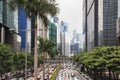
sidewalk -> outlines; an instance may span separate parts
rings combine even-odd
[[[43,71],[40,71],[38,75],[38,76],[42,76],[43,75]],[[30,77],[25,80],[34,80],[34,77],[30,76],[32,77]],[[52,74],[49,74],[49,78],[50,78],[56,69],[53,71],[52,70]],[[43,77],[40,77],[40,80],[43,80]],[[46,67],[46,69],[47,69],[47,68]],[[39,69],[38,68],[38,70],[39,70]],[[50,68],[50,70],[51,70],[51,69]]]
[[[42,74],[43,76],[43,71],[41,71],[41,68],[38,68],[38,72],[39,70],[38,75],[38,76],[42,76],[40,77],[41,79],[39,80],[43,80]],[[49,70],[50,71],[53,73],[49,74],[49,79],[56,70],[56,67],[53,72],[52,68],[53,69],[54,68],[50,67]],[[27,80],[34,80],[34,77],[32,76],[26,79]],[[49,68],[45,68],[45,70],[47,69]],[[45,75],[46,75],[46,74],[45,73]]]

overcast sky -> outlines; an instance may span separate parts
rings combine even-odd
[[[73,31],[75,28],[77,32],[82,33],[82,1],[84,0],[57,0],[59,4],[60,11],[59,16],[60,20],[62,20],[68,23],[69,31],[71,33],[73,33]]]

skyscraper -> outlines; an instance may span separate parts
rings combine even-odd
[[[17,9],[14,11],[11,10],[8,3],[9,3],[10,0],[0,0],[0,41],[1,43],[5,43],[11,45],[12,50],[15,51],[20,51],[20,49],[21,37],[17,34],[18,30],[18,10]],[[12,30],[14,31],[11,31]]]
[[[28,50],[26,51],[31,52],[31,31],[32,33],[31,26],[31,19],[26,16],[25,10],[21,7],[19,7],[18,12],[18,23],[19,21],[18,27],[19,25],[18,31],[20,35],[22,40],[21,45],[21,49],[23,50]],[[27,46],[27,49],[26,48]]]
[[[17,9],[14,11],[11,10],[8,3],[9,3],[10,0],[0,0],[0,23],[1,23],[9,28],[11,28],[17,31],[18,29],[18,16],[17,11],[18,13]]]
[[[57,26],[53,23],[49,21],[48,28],[49,26],[49,40],[51,40],[55,42],[56,43],[57,43]],[[56,45],[56,46],[57,46],[58,45]]]
[[[82,39],[82,34],[81,33],[77,33],[75,29],[73,32],[73,36],[70,44],[71,45],[70,48],[71,55],[77,54],[81,52],[83,47],[83,46],[82,42],[83,44]]]
[[[61,21],[60,28],[60,39],[61,45],[62,55],[67,56],[69,56],[70,52],[70,44],[68,30],[68,23],[67,23],[63,21]]]
[[[21,46],[22,50],[25,50],[26,46],[26,31],[24,30],[27,30],[27,17],[23,8],[19,7],[18,15],[19,19],[18,17],[19,25],[19,33],[22,38],[20,39],[22,39]]]
[[[120,0],[118,0],[118,7],[117,11],[118,9],[118,14],[116,22],[116,35],[118,39],[118,45],[120,45]]]
[[[84,17],[83,21],[83,25],[84,41],[84,48],[88,51],[92,50],[95,46],[106,45],[112,46],[113,45],[117,45],[118,43],[118,41],[116,37],[116,22],[118,11],[117,13],[118,0],[84,0],[83,3],[84,1],[83,8],[83,13]]]

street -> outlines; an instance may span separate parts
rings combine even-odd
[[[46,66],[45,71],[45,79],[47,79],[49,74],[49,79],[51,76],[53,72],[54,74],[55,69],[55,65],[53,64],[54,65],[50,65],[49,67],[49,71],[48,73],[48,68]],[[39,70],[38,68],[38,76],[39,80],[43,80],[43,70]],[[25,80],[34,80],[34,77],[32,76],[27,79]],[[46,65],[47,65],[47,64],[46,63]]]
[[[61,69],[59,72],[56,80],[87,80],[81,76],[80,73],[79,74],[76,70],[68,69]]]

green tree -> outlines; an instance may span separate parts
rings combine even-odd
[[[39,56],[38,59],[38,64],[40,64],[38,65],[43,64],[43,56]]]
[[[83,71],[87,69],[87,73],[91,75],[95,80],[99,79],[98,78],[102,80],[104,79],[103,76],[106,75],[106,71],[109,72],[109,80],[118,80],[118,77],[120,73],[120,64],[119,66],[120,62],[119,63],[120,59],[120,47],[114,46],[99,46],[101,47],[97,47],[93,49],[93,50],[89,52],[85,52],[77,55],[73,58],[75,62],[82,64],[82,69]],[[105,79],[107,80],[107,78]]]
[[[114,80],[118,80],[118,79],[120,72],[120,64],[119,66],[120,62],[119,63],[120,59],[120,47],[112,46],[113,47],[108,47],[106,51],[106,56],[103,57],[106,59],[106,66],[109,72],[109,80],[113,80],[112,75],[111,77],[112,74],[110,73],[113,73],[114,79]]]
[[[18,70],[24,69],[25,67],[25,53],[23,52],[19,53],[18,54],[18,59],[19,59],[17,63],[18,63]]]
[[[48,0],[50,1],[46,0],[11,0],[10,3],[11,8],[14,9],[19,6],[19,7],[23,7],[28,17],[29,16],[30,18],[31,15],[35,17],[35,21],[36,23],[34,29],[35,34],[35,38],[34,42],[35,40],[34,53],[34,66],[35,80],[37,80],[37,54],[38,56],[37,51],[37,29],[39,26],[39,19],[41,19],[46,28],[47,26],[48,21],[47,16],[48,14],[53,16],[57,14],[59,10],[55,1],[56,0]]]
[[[44,66],[45,62],[45,58],[49,58],[54,56],[55,55],[53,51],[56,44],[52,41],[50,40],[45,39],[47,40],[42,39],[44,38],[39,37],[38,40],[39,42],[38,49],[42,54],[43,58],[44,56],[43,63],[43,78],[44,76],[44,71],[45,71],[44,67],[45,65]],[[48,69],[49,67],[49,63],[48,64]],[[47,60],[49,61],[49,59]],[[49,72],[49,69],[48,70]]]
[[[27,54],[28,60],[27,58],[27,62],[28,68],[32,68],[34,64],[34,58],[32,54]]]
[[[39,37],[38,40],[39,41],[38,48],[39,52],[43,53],[42,54],[42,55],[47,55],[43,52],[47,52],[49,56],[49,57],[53,56],[54,50],[56,53],[57,54],[56,50],[57,51],[55,47],[56,46],[55,42],[54,42],[50,40],[45,39],[47,40],[42,39],[44,38]],[[55,55],[55,54],[54,53],[54,55]],[[47,57],[48,56],[46,56],[46,57]]]
[[[10,46],[5,44],[1,44],[0,42],[0,74],[2,77],[2,74],[9,72],[11,72],[13,69],[13,54],[10,49]]]
[[[19,64],[20,66],[19,61],[20,60],[18,54],[16,53],[14,53],[13,60],[14,71],[20,70],[19,69]]]

